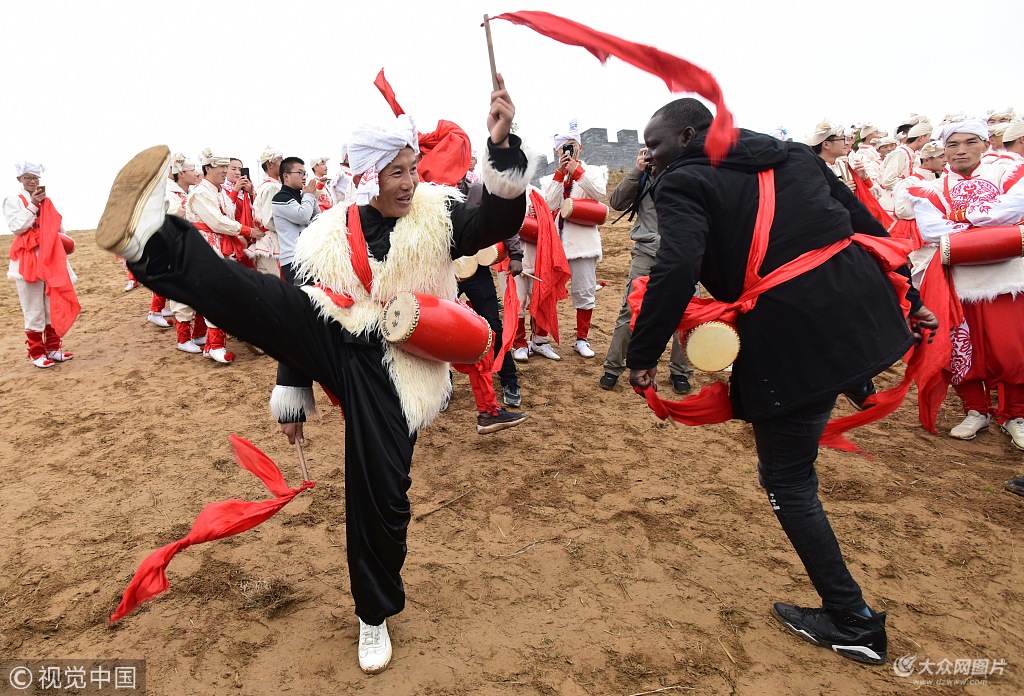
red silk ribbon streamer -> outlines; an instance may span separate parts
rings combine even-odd
[[[382,68],[374,80],[374,84],[382,94],[396,117],[405,113],[404,109],[398,104],[393,88],[387,80],[384,74],[384,69]]]
[[[68,269],[66,252],[59,233],[62,217],[49,198],[45,198],[39,208],[37,225],[22,235],[16,235],[9,249],[9,258],[19,261],[19,272],[26,282],[33,283],[42,280],[46,285],[46,294],[50,301],[50,313],[51,325],[58,336],[64,336],[70,329],[81,310]]]
[[[495,15],[491,20],[501,19],[524,26],[561,43],[583,47],[603,63],[612,55],[642,70],[661,78],[672,92],[693,92],[713,103],[716,109],[716,115],[709,130],[704,150],[714,165],[722,160],[737,138],[732,116],[725,103],[721,88],[712,74],[688,61],[646,45],[630,42],[606,33],[599,32],[584,25],[546,12],[524,11]]]
[[[567,282],[572,278],[565,252],[546,201],[538,191],[531,190],[529,196],[538,224],[538,234],[535,267],[535,273],[541,282],[534,281],[529,310],[537,328],[545,332],[553,338],[556,343],[560,343],[558,320],[557,303],[568,297]]]
[[[270,518],[302,491],[313,488],[315,483],[306,480],[295,490],[288,487],[280,470],[272,460],[246,439],[231,435],[230,439],[236,460],[240,466],[257,476],[275,497],[270,500],[253,502],[235,499],[208,504],[200,513],[187,536],[153,552],[142,562],[125,591],[120,604],[110,618],[111,623],[118,621],[140,604],[155,597],[169,588],[165,570],[176,553],[190,546],[235,535],[253,528]]]
[[[881,206],[879,201],[871,191],[865,179],[863,179],[850,167],[851,176],[855,179],[856,186],[854,192],[855,197],[866,207],[869,213],[887,229],[893,224],[894,220]]]

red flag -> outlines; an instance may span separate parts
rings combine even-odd
[[[406,113],[398,103],[394,91],[384,74],[384,69],[382,68],[375,79],[374,84],[382,94],[392,109],[395,117]]]
[[[535,267],[535,274],[542,282],[534,282],[529,311],[537,327],[553,337],[556,343],[560,343],[558,322],[557,303],[568,297],[567,283],[571,277],[567,258],[546,201],[538,191],[531,189],[530,198],[538,224],[538,234]]]
[[[142,562],[125,591],[120,604],[110,619],[111,624],[124,617],[140,604],[168,590],[166,568],[176,553],[194,544],[202,543],[238,534],[257,526],[271,517],[302,491],[315,487],[313,482],[305,481],[296,489],[289,488],[276,464],[250,442],[232,434],[230,438],[237,463],[258,477],[276,498],[255,502],[240,500],[230,500],[208,504],[200,513],[187,536],[153,552]]]
[[[717,112],[706,139],[705,152],[714,164],[723,159],[737,138],[732,116],[726,106],[720,86],[710,73],[687,61],[649,46],[630,42],[592,29],[576,22],[546,12],[524,11],[498,15],[490,19],[501,19],[530,28],[539,33],[560,42],[585,48],[604,64],[611,55],[662,79],[672,92],[693,92],[713,103]]]
[[[64,336],[70,329],[81,310],[68,269],[67,255],[59,233],[62,221],[62,217],[49,198],[45,198],[40,206],[36,226],[13,240],[9,252],[9,258],[19,261],[19,272],[28,284],[43,280],[46,284],[46,293],[50,303],[51,325],[58,336]]]

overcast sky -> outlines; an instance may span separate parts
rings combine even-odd
[[[175,4],[150,0],[50,0],[44,3],[4,2],[0,54],[8,75],[0,153],[5,196],[18,191],[13,164],[22,159],[46,164],[44,182],[68,229],[94,228],[116,170],[137,151],[161,142],[194,158],[205,146],[241,158],[255,170],[258,153],[268,144],[307,160],[322,154],[336,157],[353,126],[391,113],[371,82],[383,66],[400,102],[422,131],[432,131],[439,117],[460,123],[478,145],[483,142],[490,81],[481,15],[528,9],[550,11],[628,40],[649,44],[698,64],[714,73],[740,126],[767,131],[781,125],[799,139],[825,116],[845,124],[867,120],[891,131],[913,110],[936,121],[952,110],[976,114],[1010,105],[1024,111],[1023,59],[1013,41],[1024,21],[1024,4],[1018,0],[898,2],[765,2],[753,0],[694,3],[678,0],[499,3],[444,0],[353,2],[349,0],[193,0]],[[528,145],[550,152],[551,136],[577,117],[580,128],[642,129],[652,111],[673,98],[662,81],[612,58],[605,67],[583,49],[565,46],[508,22],[493,23],[496,60],[517,107],[516,121]]]

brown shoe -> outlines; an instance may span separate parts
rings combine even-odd
[[[165,211],[166,180],[171,158],[169,150],[164,144],[145,150],[134,157],[120,170],[112,186],[105,209],[97,227],[96,240],[100,247],[117,255],[129,262],[135,262],[141,258],[146,243],[163,223]]]

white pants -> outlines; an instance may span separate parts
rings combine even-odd
[[[168,299],[168,306],[171,310],[176,321],[183,323],[189,323],[194,319],[195,315],[194,309],[185,304]]]
[[[574,308],[587,310],[595,308],[596,304],[595,294],[597,286],[596,268],[598,261],[598,257],[572,259],[568,261],[571,273],[571,295]]]
[[[43,332],[45,328],[50,322],[50,301],[45,291],[46,289],[45,282],[40,280],[30,284],[22,279],[15,279],[21,306],[23,312],[26,331]]]

